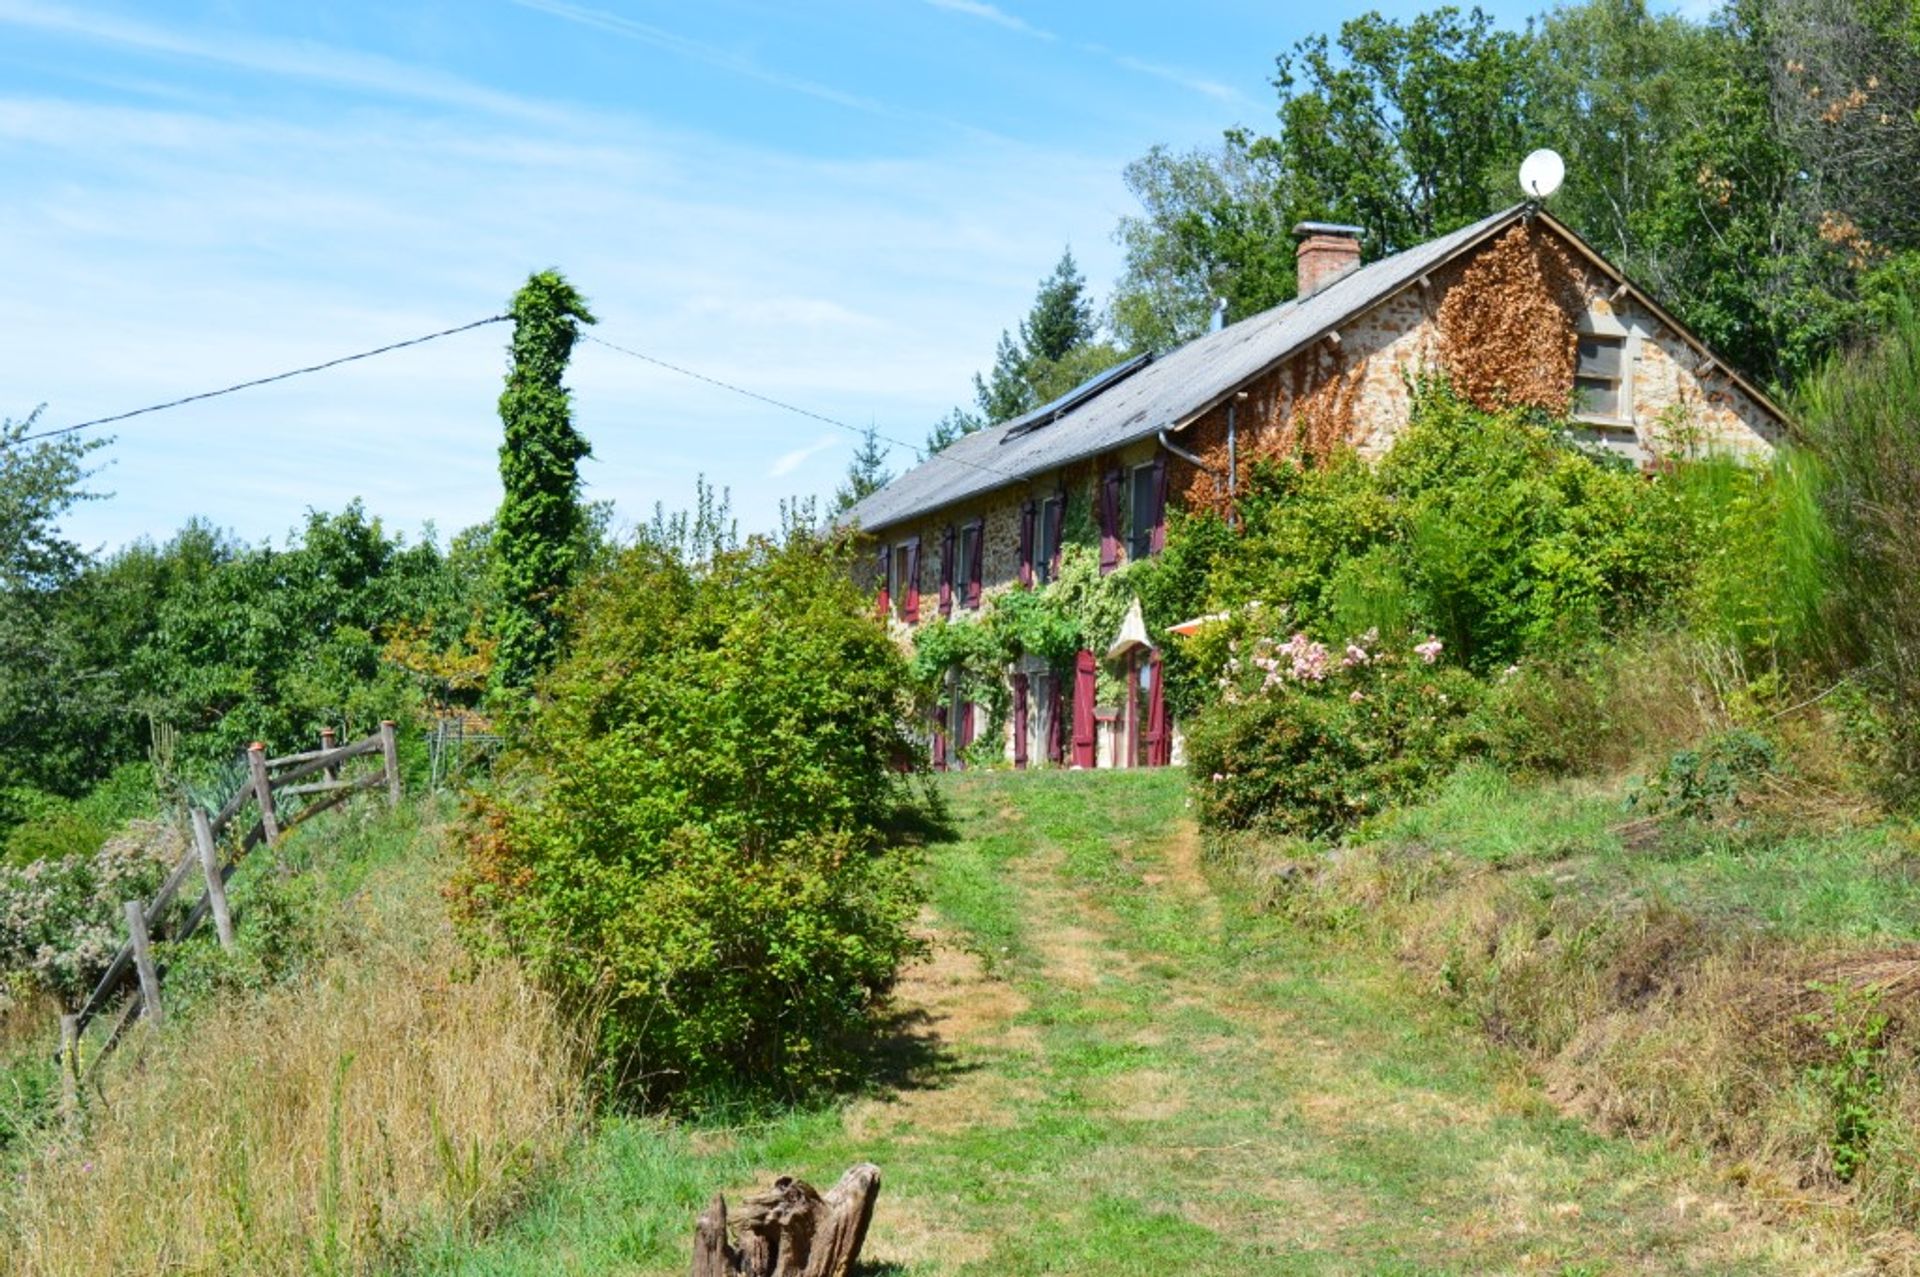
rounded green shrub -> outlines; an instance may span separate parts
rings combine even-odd
[[[799,535],[780,545],[762,539],[694,565],[651,543],[627,551],[606,575],[583,587],[575,608],[573,648],[540,686],[541,703],[490,792],[475,801],[458,898],[479,931],[526,957],[546,981],[595,1018],[599,1056],[608,1081],[646,1101],[742,1085],[794,1092],[832,1081],[851,1065],[866,1018],[915,944],[909,929],[919,902],[914,858],[888,833],[923,793],[913,784],[913,744],[902,734],[911,698],[908,667],[852,581],[843,549]]]

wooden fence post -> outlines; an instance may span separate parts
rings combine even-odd
[[[397,726],[392,720],[383,720],[380,725],[380,735],[390,806],[399,806],[402,794],[397,752]]]
[[[234,947],[233,929],[217,849],[206,813],[196,807],[191,812],[194,836],[206,883],[207,898],[214,921],[219,943],[224,951],[232,952]]]
[[[331,751],[335,749],[337,739],[335,729],[331,727],[323,727],[320,732],[321,746],[322,751]],[[330,764],[323,770],[328,781],[337,782],[340,777],[340,772],[337,764]]]
[[[79,1120],[79,1016],[65,1013],[61,1018],[61,1047],[60,1051],[61,1071],[60,1118],[70,1131]]]
[[[261,810],[261,821],[265,843],[270,846],[279,838],[279,828],[275,813],[271,784],[266,765],[265,745],[257,740],[248,747],[248,759],[255,799]]]
[[[124,909],[138,975],[145,1012],[157,1028],[164,1022],[161,1005],[158,973],[152,957],[144,903],[138,900],[131,900],[124,903]]]

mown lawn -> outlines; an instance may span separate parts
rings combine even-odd
[[[610,1123],[486,1241],[422,1239],[412,1269],[428,1274],[683,1273],[694,1214],[717,1187],[734,1194],[785,1170],[824,1185],[861,1158],[880,1164],[886,1180],[868,1252],[868,1274],[1418,1274],[1840,1271],[1855,1262],[1813,1238],[1764,1222],[1700,1160],[1599,1136],[1558,1114],[1515,1062],[1373,946],[1331,944],[1255,910],[1201,863],[1179,772],[968,776],[948,787],[960,840],[934,847],[930,861],[932,957],[908,974],[883,1082],[845,1105],[692,1124],[633,1120]],[[1586,837],[1605,822],[1570,809],[1567,835]]]

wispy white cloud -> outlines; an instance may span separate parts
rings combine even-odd
[[[786,452],[775,459],[768,473],[770,478],[779,478],[791,474],[811,458],[841,445],[844,436],[836,433],[822,435],[811,444]]]
[[[1097,45],[1089,45],[1087,50],[1110,57],[1115,64],[1123,68],[1161,80],[1221,102],[1245,102],[1244,95],[1232,87],[1215,80],[1175,67],[1112,51]]]
[[[562,0],[512,0],[518,6],[621,37],[645,43],[699,63],[848,108],[883,115],[893,115],[892,110],[880,101],[812,80],[768,69],[742,54],[610,11],[575,4]]]
[[[441,72],[380,57],[309,42],[292,42],[224,33],[217,37],[199,36],[130,19],[76,10],[35,0],[0,0],[0,24],[149,53],[210,63],[257,74],[286,77],[352,90],[524,119],[553,122],[563,113],[552,106],[474,84]]]
[[[935,8],[984,20],[1017,32],[1044,40],[1053,40],[1057,38],[1053,32],[1036,26],[1019,17],[983,0],[927,0],[928,4]]]
[[[1099,43],[1076,41],[1073,46],[1082,52],[1105,60],[1122,69],[1151,77],[1220,102],[1243,104],[1247,99],[1239,91],[1216,80],[1176,67],[1120,52]],[[1050,41],[1060,39],[1055,32],[1035,25],[985,0],[924,0],[933,8],[979,19],[1034,38]],[[516,0],[521,3],[544,3],[548,0]],[[1703,0],[1687,0],[1696,4]]]

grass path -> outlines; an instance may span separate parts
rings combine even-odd
[[[949,790],[963,841],[933,851],[932,957],[909,972],[900,994],[903,1032],[918,1060],[901,1083],[844,1106],[728,1128],[631,1123],[611,1127],[514,1225],[475,1250],[450,1244],[425,1256],[427,1271],[473,1274],[683,1272],[692,1214],[717,1185],[733,1191],[785,1169],[828,1183],[850,1162],[871,1157],[887,1177],[868,1251],[871,1275],[1183,1274],[1836,1273],[1858,1262],[1761,1219],[1696,1161],[1602,1138],[1558,1115],[1513,1063],[1423,997],[1389,961],[1319,944],[1245,908],[1201,866],[1177,773],[969,776]]]

